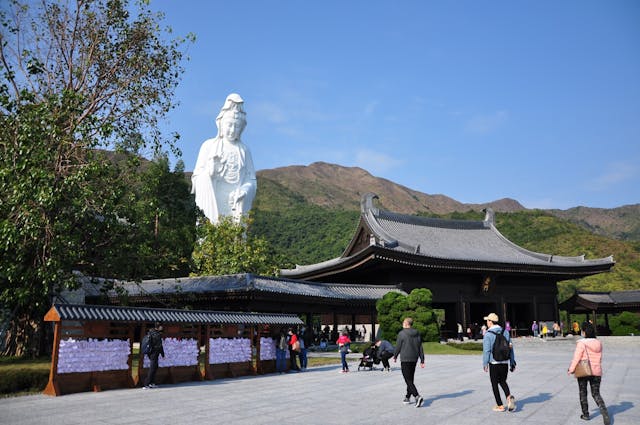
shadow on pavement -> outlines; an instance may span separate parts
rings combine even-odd
[[[473,390],[464,390],[466,391],[455,392],[457,393],[442,394],[427,398],[424,398],[423,407],[427,407],[428,406],[433,402],[440,399],[444,399],[455,398],[464,396],[473,392]]]
[[[614,405],[608,406],[607,405],[607,409],[609,413],[611,420],[611,424],[615,423],[615,418],[616,414],[618,414],[630,409],[634,407],[634,403],[626,401]],[[599,410],[597,410],[598,414],[599,416]]]
[[[518,400],[516,397],[516,411],[524,410],[522,408],[528,404],[543,403],[551,399],[551,393],[540,393],[540,394],[522,399]]]

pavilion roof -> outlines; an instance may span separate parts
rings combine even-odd
[[[337,269],[342,265],[350,263],[350,258],[360,256],[369,248],[374,246],[377,257],[397,257],[410,258],[414,263],[445,262],[474,264],[480,268],[484,265],[491,264],[513,269],[525,269],[531,272],[585,275],[609,271],[615,263],[612,256],[596,259],[586,259],[584,255],[576,256],[563,256],[534,252],[521,247],[510,241],[499,232],[495,226],[492,211],[488,210],[485,219],[481,221],[442,219],[406,215],[378,209],[373,206],[374,194],[367,194],[363,198],[360,224],[349,245],[341,257],[312,265],[298,266],[294,269],[280,271],[283,276],[295,278],[303,278],[309,274],[330,268]]]
[[[109,281],[113,288],[108,290],[105,294],[110,298],[116,298],[123,292],[130,297],[147,297],[151,298],[171,294],[228,294],[265,293],[347,301],[374,301],[379,299],[389,292],[405,293],[393,285],[369,285],[311,282],[280,278],[263,276],[247,273],[241,274],[145,280],[137,282],[133,281]],[[106,279],[85,277],[80,277],[87,297],[96,297],[100,295]]]
[[[131,307],[98,305],[54,304],[45,317],[46,321],[74,320],[85,321],[136,322],[190,323],[195,324],[247,324],[296,325],[303,324],[302,320],[292,314],[238,312],[176,309]]]
[[[571,312],[588,312],[593,311],[605,313],[612,313],[624,311],[640,311],[640,290],[630,290],[628,291],[593,292],[587,291],[576,291],[574,295],[559,305],[559,308]]]

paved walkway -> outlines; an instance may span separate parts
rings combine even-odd
[[[425,369],[417,368],[416,383],[425,400],[423,408],[403,405],[404,385],[398,363],[390,373],[379,371],[357,371],[358,355],[352,354],[351,373],[341,375],[339,365],[312,368],[303,373],[278,374],[172,385],[151,390],[133,389],[74,394],[57,397],[39,395],[0,399],[0,423],[16,425],[39,424],[71,425],[98,424],[296,424],[396,424],[400,423],[461,424],[547,424],[586,425],[579,417],[580,410],[577,385],[573,377],[567,376],[566,371],[575,344],[572,338],[543,341],[530,339],[516,339],[516,354],[519,366],[515,373],[509,375],[509,384],[517,400],[517,410],[512,413],[496,413],[491,410],[494,404],[488,376],[482,371],[480,356],[428,356]],[[603,380],[601,391],[615,425],[640,425],[640,337],[601,337],[605,348]],[[590,397],[591,423],[602,424],[602,419],[594,402]]]

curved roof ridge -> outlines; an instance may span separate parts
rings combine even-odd
[[[446,219],[440,218],[419,216],[403,214],[384,210],[378,210],[377,218],[378,217],[391,220],[407,224],[416,225],[427,225],[430,227],[434,227],[460,229],[480,229],[486,227],[485,221],[466,220],[456,219]]]
[[[434,218],[408,215],[379,209],[373,206],[373,200],[378,198],[373,194],[365,194],[362,203],[362,216],[376,237],[382,241],[381,246],[399,251],[404,251],[435,258],[515,263],[519,264],[530,263],[541,265],[550,264],[561,266],[568,266],[613,263],[613,257],[586,260],[584,254],[577,256],[562,256],[533,251],[520,246],[506,238],[495,226],[492,211],[487,211],[484,221]]]
[[[281,269],[281,271],[303,271],[307,270],[310,266],[317,267],[333,266],[341,263],[347,257],[337,257],[321,262],[310,265],[303,265],[295,264],[295,268],[291,269]]]
[[[547,254],[529,250],[518,245],[508,239],[492,224],[489,227],[493,232],[507,244],[519,251],[527,255],[552,263],[556,260],[577,263],[596,263],[604,261],[609,261],[613,262],[613,256],[611,256],[595,259],[585,259],[585,253],[577,256],[564,256],[552,254]]]

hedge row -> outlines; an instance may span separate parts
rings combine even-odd
[[[0,394],[4,395],[25,392],[34,392],[43,391],[48,381],[49,375],[49,370],[22,368],[17,368],[13,369],[5,370],[0,374]]]

